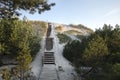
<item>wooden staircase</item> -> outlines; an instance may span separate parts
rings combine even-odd
[[[51,32],[51,23],[48,23],[48,27],[46,37],[48,38],[50,36]]]
[[[53,49],[53,39],[55,38],[46,38],[46,45],[45,43],[46,50],[50,50]]]
[[[43,58],[43,64],[55,64],[54,52],[45,52]]]
[[[44,66],[44,64],[55,64],[54,52],[48,52],[49,51],[53,49],[53,40],[55,39],[50,37],[51,31],[52,27],[51,29],[52,25],[51,23],[48,23],[48,27],[47,31],[45,45],[45,50],[46,48],[47,52],[44,52],[42,60]]]

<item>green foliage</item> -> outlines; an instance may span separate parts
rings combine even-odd
[[[120,26],[118,25],[116,25],[114,29],[113,29],[111,25],[107,25],[105,24],[102,29],[97,29],[94,34],[89,35],[91,36],[83,37],[81,44],[80,42],[80,44],[79,48],[77,56],[72,55],[76,53],[76,49],[75,46],[71,48],[71,46],[75,45],[76,43],[70,45],[70,43],[66,45],[64,50],[63,53],[68,60],[69,60],[76,66],[78,65],[78,67],[76,68],[81,75],[81,70],[83,71],[85,72],[82,72],[82,75],[84,75],[85,80],[119,80],[120,72]],[[89,70],[85,70],[80,69],[81,66],[88,67],[93,67],[88,71]],[[73,58],[77,60],[74,63]],[[71,52],[73,53],[71,56]],[[76,62],[77,64],[75,64]],[[82,53],[79,53],[80,52]]]
[[[83,55],[84,61],[85,61],[91,65],[92,66],[96,66],[97,65],[102,61],[103,61],[105,56],[108,55],[108,50],[107,46],[105,42],[100,36],[96,36],[96,37],[92,39],[89,43],[87,48],[85,50]]]
[[[9,49],[10,47],[9,48],[10,43],[9,39],[10,41],[10,36],[12,32],[13,24],[11,21],[7,20],[1,20],[0,23],[0,46],[1,50],[0,48],[0,53],[5,54],[9,54]]]
[[[18,70],[20,73],[20,77],[23,78],[24,77],[24,73],[30,69],[30,67],[29,66],[32,60],[32,57],[31,57],[29,48],[26,42],[21,42],[21,44],[19,46],[21,49],[19,53],[17,58],[18,66]]]
[[[65,51],[63,53],[64,57],[65,57],[72,62],[77,58],[74,58],[79,56],[76,54],[80,54],[77,52],[81,52],[79,50],[80,42],[78,41],[71,41],[73,42],[68,42],[66,46],[65,44],[65,47],[63,51]],[[74,49],[73,50],[73,48],[74,48]]]
[[[1,38],[0,36],[0,59],[2,59],[2,57],[7,55],[8,57],[13,58],[17,60],[18,64],[17,68],[18,70],[16,74],[20,74],[21,79],[22,78],[24,77],[24,73],[26,73],[30,68],[29,66],[32,60],[32,57],[34,57],[38,51],[40,47],[40,42],[39,44],[40,38],[40,36],[37,36],[41,34],[37,34],[37,30],[35,33],[35,28],[32,27],[28,22],[16,20],[13,21],[5,20],[2,19],[0,22],[1,23],[0,26],[0,32],[1,30],[0,34]],[[7,75],[5,72],[5,80],[11,80],[6,77],[6,75]],[[2,65],[2,62],[0,62],[0,65]]]
[[[46,23],[42,21],[28,21],[28,24],[31,25],[32,29],[33,29],[33,33],[32,33],[34,36],[30,38],[30,48],[32,57],[34,58],[36,54],[39,50],[41,46],[40,47],[41,36],[42,38],[45,34],[47,29],[47,23]]]
[[[60,42],[59,41],[60,44],[65,43],[71,41],[71,38],[64,34],[62,34],[58,33],[57,36],[58,37]]]
[[[47,28],[47,23],[43,21],[28,21],[28,23],[32,26],[35,31],[36,34],[37,32],[36,36],[37,35],[41,37],[45,35]]]
[[[111,35],[110,42],[111,44],[109,46],[111,50],[111,52],[120,52],[120,28],[115,28],[112,33]]]
[[[76,35],[77,38],[81,40],[85,38],[87,36],[81,35]]]
[[[10,71],[9,73],[8,69],[5,68],[4,70],[3,68],[1,74],[2,72],[2,76],[3,80],[10,80]]]
[[[112,26],[108,25],[109,26],[105,25],[104,25],[102,29],[100,29],[96,30],[95,34],[97,34],[101,36],[106,42],[108,47],[109,53],[110,53],[107,60],[108,60],[109,63],[120,63],[119,55],[120,57],[119,52],[120,54],[120,29],[119,25],[116,25],[114,29],[113,30]]]
[[[2,54],[3,53],[5,49],[4,50],[5,45],[1,43],[0,44],[0,54]]]
[[[53,6],[56,4],[54,3],[50,3],[50,4],[46,1],[48,0],[29,0],[31,1],[27,0],[19,0],[21,1],[17,0],[0,0],[0,4],[3,6],[0,6],[0,18],[13,18],[15,16],[19,16],[20,14],[18,10],[23,10],[28,11],[33,14],[33,13],[38,12],[39,13],[43,12],[47,10],[50,10],[52,5]]]
[[[68,42],[65,46],[64,50],[63,51],[63,56],[73,63],[76,67],[80,66],[81,62],[81,57],[83,49],[81,49],[79,48],[83,46],[82,45],[79,41],[75,40],[71,42]]]
[[[14,24],[14,28],[12,30],[11,37],[10,35],[10,40],[8,40],[12,43],[10,45],[11,49],[11,53],[14,54],[20,53],[19,52],[21,49],[20,50],[19,45],[22,43],[20,42],[25,42],[30,44],[30,40],[32,36],[32,30],[28,24],[24,22],[20,21],[14,21],[13,24]],[[28,46],[29,46],[29,45],[28,44]]]
[[[21,43],[22,45],[24,41],[24,45],[28,45],[27,46],[30,51],[29,52],[33,58],[39,50],[40,49],[40,45],[39,40],[40,42],[40,36],[37,36],[41,34],[37,34],[37,32],[33,26],[27,22],[23,21],[15,20],[14,21],[6,20],[2,19],[0,22],[0,32],[1,30],[0,34],[1,38],[0,36],[0,59],[3,58],[1,57],[6,55],[11,58],[16,58],[21,51],[22,49],[22,47],[20,47]]]
[[[103,39],[108,40],[109,39],[108,36],[110,37],[112,32],[112,28],[113,29],[111,25],[107,25],[105,23],[102,29],[100,29],[102,28],[96,29],[95,34],[96,34],[100,35]]]
[[[31,37],[30,46],[29,44],[30,52],[31,56],[34,58],[36,54],[40,49],[41,48],[40,43],[41,39],[39,37],[35,36],[33,37]]]
[[[15,72],[14,71],[13,75],[18,76],[19,73],[21,79],[25,76],[30,68],[31,67],[29,67],[32,60],[32,56],[33,58],[39,50],[40,46],[40,43],[39,43],[41,35],[42,34],[38,33],[41,29],[38,31],[37,32],[38,27],[37,29],[30,24],[29,22],[17,20],[13,20],[11,21],[6,19],[2,19],[0,22],[0,37],[1,35],[0,40],[0,61],[2,61],[1,60],[4,55],[4,57],[9,56],[7,57],[16,59],[18,64],[16,68],[17,68]],[[2,71],[4,72],[3,79],[8,80],[10,80],[10,77],[6,70]],[[0,65],[4,64],[1,62],[0,63]],[[39,25],[41,26],[45,25],[44,23],[43,25]]]
[[[113,65],[113,72],[118,76],[120,76],[120,63],[115,63],[117,64]]]

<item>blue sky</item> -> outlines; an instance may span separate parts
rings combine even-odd
[[[110,24],[114,26],[116,24],[120,24],[120,0],[49,0],[49,2],[54,2],[57,4],[49,11],[47,11],[41,14],[36,13],[33,15],[29,14],[26,12],[21,12],[24,14],[20,17],[26,16],[28,19],[33,20],[40,20],[52,22],[67,24],[82,24],[92,29],[98,28],[103,26],[103,24]]]

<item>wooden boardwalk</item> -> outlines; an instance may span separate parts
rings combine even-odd
[[[46,45],[45,43],[46,50],[50,50],[53,49],[53,39],[55,38],[46,38]]]
[[[51,25],[52,27],[51,23],[48,23],[48,27],[46,37],[48,38],[50,36],[51,32]]]
[[[59,80],[58,74],[56,68],[56,66],[52,64],[45,64],[42,69],[42,70],[39,80]]]
[[[37,80],[59,80],[59,78],[55,63],[54,54],[54,52],[52,52],[48,51],[53,49],[53,40],[55,39],[51,38],[50,39],[51,29],[52,26],[49,22],[46,36],[46,42],[45,40],[46,45],[45,43],[45,48],[47,51],[48,52],[44,52],[43,59],[42,63],[43,61],[43,66],[41,71],[40,74],[39,79]]]

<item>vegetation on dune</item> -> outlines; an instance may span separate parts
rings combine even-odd
[[[76,41],[68,42],[65,46],[65,47],[63,51],[63,56],[73,63],[77,64],[79,63],[74,63],[78,61],[78,57],[81,57],[79,55],[81,50],[79,48],[81,45],[79,41],[75,40]],[[76,59],[76,57],[77,57],[77,58]]]
[[[59,38],[59,42],[60,44],[65,43],[71,41],[71,38],[64,34],[62,34],[58,33],[57,36]]]
[[[41,38],[45,35],[47,28],[47,23],[42,21],[27,21],[30,26],[31,24],[32,29],[34,30],[33,34],[37,36],[32,37],[30,38],[34,40],[30,42],[34,44],[32,44],[30,45],[31,51],[32,54],[31,54],[34,58],[36,54],[39,50],[40,46],[40,44],[38,44],[41,40]]]
[[[64,26],[58,26],[56,27],[55,28],[56,32],[60,32],[64,29],[62,27]]]
[[[81,40],[82,40],[87,36],[81,35],[76,35],[77,38]]]
[[[71,24],[69,24],[69,26],[80,29],[84,29],[88,31],[88,33],[93,33],[93,30],[81,24],[77,25]]]
[[[69,31],[64,31],[64,34],[77,35],[83,35],[85,34],[81,32],[76,30],[67,30]]]
[[[117,24],[113,30],[112,26],[108,25],[105,24],[101,30],[101,28],[96,30],[94,33],[88,36],[83,38],[81,42],[74,41],[67,44],[66,44],[65,48],[63,52],[64,57],[68,59],[68,60],[72,62],[72,64],[76,67],[77,73],[78,71],[80,75],[86,79],[84,80],[119,80],[120,72],[120,39],[120,26],[118,25]],[[82,67],[86,67],[88,69],[83,69]]]
[[[47,23],[43,21],[28,21],[28,22],[34,29],[36,33],[37,31],[38,36],[42,37],[43,36],[45,35],[47,28]],[[40,34],[40,35],[39,36],[39,34]]]

